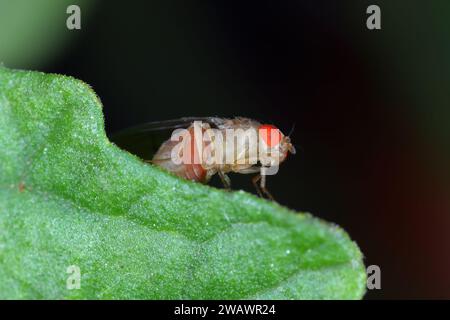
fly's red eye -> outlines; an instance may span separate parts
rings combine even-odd
[[[268,147],[273,147],[278,145],[282,139],[282,134],[279,129],[272,125],[268,124],[265,124],[260,126],[258,130],[260,138],[262,138]]]

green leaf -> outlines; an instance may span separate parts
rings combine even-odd
[[[15,71],[0,67],[0,298],[76,298],[211,299],[240,299],[253,298],[276,299],[358,299],[364,295],[366,275],[360,251],[342,229],[306,214],[300,214],[242,191],[228,192],[181,179],[143,162],[109,142],[105,134],[101,102],[88,85],[69,77],[32,72]],[[66,272],[71,265],[79,266],[81,274],[80,289],[69,290],[65,284],[72,275]]]

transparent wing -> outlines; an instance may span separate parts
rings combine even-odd
[[[163,142],[170,139],[172,132],[176,129],[187,128],[195,121],[200,121],[209,123],[212,127],[216,127],[222,123],[223,123],[223,119],[216,117],[184,117],[178,119],[150,122],[131,127],[110,135],[110,140],[121,148],[145,160],[150,160],[157,151]]]

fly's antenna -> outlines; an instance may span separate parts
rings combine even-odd
[[[291,128],[291,130],[290,130],[288,135],[286,136],[290,137],[294,130],[296,125],[296,123],[294,122]]]

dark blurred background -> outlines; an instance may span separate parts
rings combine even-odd
[[[418,1],[299,1],[176,1],[166,0],[138,1],[0,0],[0,60],[5,66],[71,75],[90,84],[103,101],[107,134],[142,122],[192,116],[245,116],[275,124],[286,133],[296,124],[292,138],[299,152],[282,165],[278,174],[268,179],[268,187],[280,203],[296,210],[308,212],[342,226],[359,245],[365,255],[365,265],[377,264],[381,269],[382,290],[369,290],[365,298],[450,298],[450,117],[450,2],[446,0]],[[82,30],[66,29],[66,9],[69,4],[79,4],[82,14]],[[366,8],[371,4],[380,5],[382,29],[371,31],[366,28]],[[233,186],[254,192],[248,176],[231,175]]]

